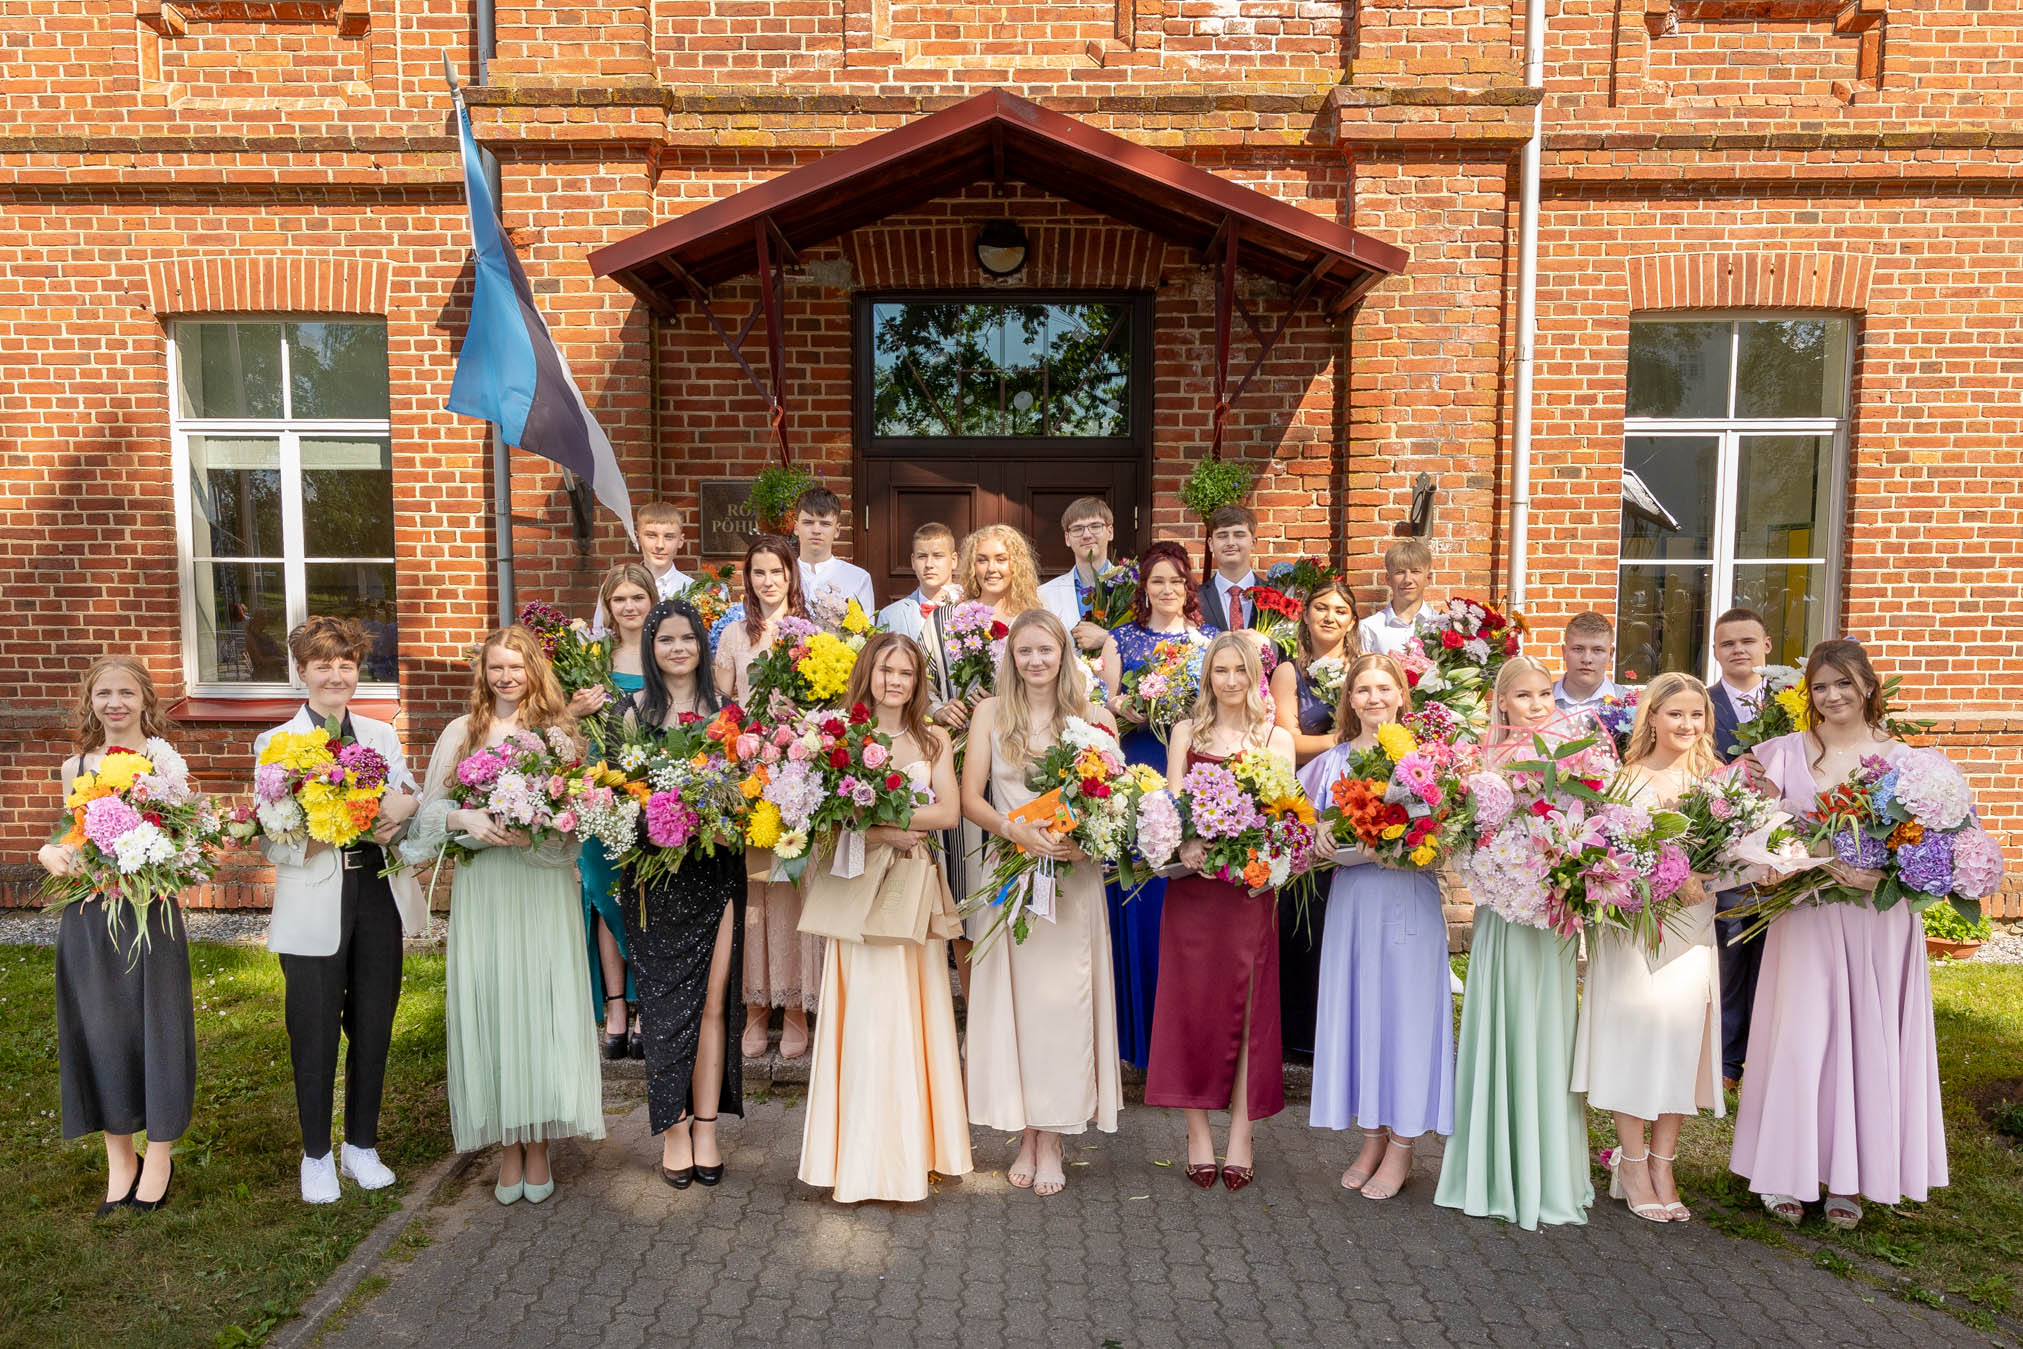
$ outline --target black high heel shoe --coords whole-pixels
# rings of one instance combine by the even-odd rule
[[[104,1219],[123,1207],[132,1206],[138,1188],[140,1177],[140,1168],[137,1164],[135,1175],[126,1194],[122,1198],[103,1202],[95,1211],[95,1218]]]
[[[643,1030],[637,1006],[628,1005],[628,1024],[627,1057],[633,1060],[644,1060]]]
[[[605,1060],[618,1060],[626,1057],[628,1049],[628,1035],[633,1032],[629,1023],[628,1030],[614,1034],[606,1032],[602,1037],[602,1055]],[[613,1001],[625,1002],[622,992],[620,995],[609,995],[604,999],[607,1012],[609,1003]]]
[[[685,1190],[697,1177],[697,1170],[692,1161],[690,1166],[677,1169],[668,1168],[663,1164],[660,1169],[664,1181],[670,1186],[678,1190]],[[678,1120],[673,1127],[680,1127],[686,1124],[692,1124],[692,1119]],[[691,1154],[693,1159],[693,1145],[691,1137]]]
[[[153,1201],[144,1201],[132,1196],[126,1202],[128,1206],[141,1211],[154,1211],[164,1206],[169,1196],[170,1184],[165,1183],[162,1195]],[[169,1180],[172,1184],[173,1176],[173,1164],[171,1161]],[[137,1176],[133,1194],[137,1195],[139,1181]]]
[[[724,1176],[725,1165],[721,1162],[712,1166],[694,1165],[692,1169],[695,1181],[705,1186],[712,1187],[718,1184]],[[716,1123],[717,1116],[702,1117],[696,1116],[690,1123]],[[693,1156],[693,1135],[691,1135],[692,1143]]]

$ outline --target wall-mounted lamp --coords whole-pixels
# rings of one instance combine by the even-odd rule
[[[1430,531],[1433,514],[1435,486],[1429,474],[1421,472],[1415,478],[1407,526],[1408,532],[1414,537],[1424,536]]]
[[[975,257],[981,270],[994,277],[1010,277],[1023,269],[1028,259],[1029,243],[1025,232],[1014,220],[998,219],[985,223],[978,232],[974,248]]]

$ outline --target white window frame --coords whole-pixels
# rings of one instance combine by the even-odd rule
[[[183,324],[270,324],[374,321],[370,315],[265,312],[183,315],[166,325],[169,406],[185,688],[195,697],[255,700],[296,696],[304,692],[291,652],[288,658],[290,679],[287,683],[202,681],[190,474],[190,437],[204,435],[272,438],[278,442],[282,511],[282,560],[287,598],[284,631],[291,631],[308,618],[305,534],[302,513],[300,440],[349,435],[381,437],[391,444],[392,419],[290,419],[292,390],[288,341],[281,339],[279,375],[283,414],[281,418],[196,418],[183,416],[180,356],[175,329]],[[398,698],[398,682],[360,682],[356,697]],[[383,565],[389,558],[317,558],[318,564],[353,562]]]
[[[1713,652],[1713,627],[1720,614],[1733,606],[1736,565],[1823,565],[1824,639],[1836,636],[1841,609],[1842,557],[1846,526],[1846,500],[1855,354],[1860,334],[1853,315],[1844,311],[1730,309],[1713,311],[1645,311],[1631,315],[1631,322],[1730,322],[1728,416],[1719,418],[1666,418],[1624,417],[1622,454],[1630,437],[1714,437],[1718,442],[1709,611],[1704,641],[1708,659],[1701,675],[1709,682],[1720,676]],[[1736,558],[1734,545],[1738,510],[1739,444],[1745,436],[1826,435],[1832,438],[1824,515],[1828,534],[1824,556],[1766,559]],[[1843,322],[1848,328],[1842,384],[1847,409],[1840,418],[1740,418],[1733,415],[1739,361],[1739,321],[1799,321],[1812,319]],[[1619,515],[1618,596],[1624,568],[1705,567],[1710,560],[1629,559],[1620,553],[1621,528]]]

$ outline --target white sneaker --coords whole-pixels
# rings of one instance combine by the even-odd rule
[[[328,1204],[337,1202],[340,1197],[339,1177],[333,1156],[327,1152],[321,1159],[303,1156],[300,1166],[300,1188],[303,1201],[312,1204]]]
[[[354,1180],[365,1190],[377,1190],[392,1185],[397,1177],[380,1160],[375,1149],[360,1149],[346,1143],[341,1146],[341,1170],[343,1175]]]
[[[1450,991],[1453,996],[1462,996],[1465,990],[1463,981],[1458,974],[1454,973],[1450,966]]]

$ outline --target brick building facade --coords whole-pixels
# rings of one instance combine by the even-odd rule
[[[1503,596],[1510,578],[1519,153],[1544,100],[1527,611],[1547,631],[1585,606],[1618,616],[1625,664],[1699,664],[1710,613],[1734,597],[1768,603],[1790,650],[1822,632],[1853,631],[1970,766],[1985,812],[2006,836],[2023,831],[2023,719],[2013,709],[2023,566],[2023,20],[1978,0],[1891,11],[1885,0],[1568,0],[1548,5],[1544,89],[1523,84],[1523,6],[1489,0],[1129,0],[1037,7],[852,0],[621,0],[594,8],[498,3],[495,56],[477,80],[475,14],[463,0],[143,0],[137,7],[0,0],[0,360],[7,637],[0,649],[0,751],[14,770],[0,813],[16,902],[27,899],[25,854],[47,828],[75,677],[107,648],[148,659],[213,782],[238,780],[253,733],[275,717],[273,632],[336,595],[385,638],[382,687],[417,755],[468,694],[462,654],[495,614],[490,459],[484,428],[443,410],[471,291],[462,183],[442,73],[446,55],[502,168],[503,212],[542,307],[641,496],[693,504],[703,481],[749,476],[776,451],[765,405],[694,303],[655,312],[589,266],[591,252],[996,88],[1410,252],[1345,314],[1303,305],[1228,415],[1223,453],[1254,465],[1266,555],[1329,554],[1379,603],[1375,560],[1429,474],[1439,589]],[[1175,494],[1214,420],[1215,274],[1196,247],[1018,182],[979,182],[795,253],[783,289],[784,386],[796,452],[846,498],[845,554],[865,548],[893,483],[865,434],[864,297],[1150,297],[1149,404],[1118,497],[1137,539],[1198,536]],[[582,607],[624,541],[608,517],[580,532],[559,474],[514,453],[512,541],[519,593]],[[970,252],[979,225],[1008,216],[1027,231],[1031,261],[1009,282],[988,279]],[[1245,271],[1237,293],[1269,333],[1290,287]],[[749,274],[710,288],[733,330],[761,296]],[[1031,475],[992,480],[987,509],[1033,516]],[[1258,342],[1236,322],[1232,370],[1250,365]],[[258,902],[251,872],[210,898]],[[743,349],[763,375],[764,323]]]

